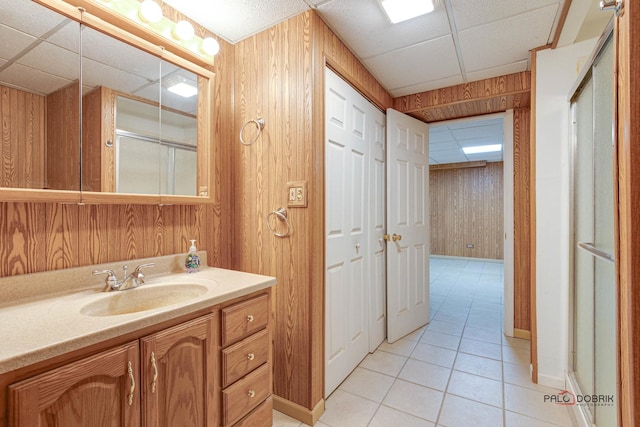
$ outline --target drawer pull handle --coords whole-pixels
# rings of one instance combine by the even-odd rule
[[[151,362],[153,369],[154,372],[151,387],[151,394],[155,393],[156,389],[158,376],[158,372],[157,365],[154,352],[151,352]]]
[[[135,380],[131,361],[129,361],[127,370],[131,383],[130,392],[128,396],[128,406],[132,406],[134,396],[135,388]]]
[[[252,315],[248,315],[247,317],[247,321],[250,322],[252,322],[254,320],[254,316]]]
[[[250,362],[251,361],[255,359],[255,355],[253,353],[249,353],[247,356],[247,358]]]
[[[254,390],[249,390],[248,395],[249,398],[251,398],[255,397],[255,393],[256,394]]]

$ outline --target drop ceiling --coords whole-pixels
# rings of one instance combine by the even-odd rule
[[[503,117],[483,119],[464,119],[430,126],[429,133],[429,156],[431,165],[440,164],[459,163],[473,161],[481,161],[494,162],[503,160],[503,150],[489,153],[466,154],[461,150],[465,147],[470,147],[499,144],[503,146]]]

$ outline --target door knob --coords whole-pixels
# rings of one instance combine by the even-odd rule
[[[391,239],[391,235],[387,234],[385,234],[384,233],[383,238],[386,241],[390,241]]]
[[[393,242],[394,241],[398,241],[402,240],[402,236],[397,234],[393,234],[391,238]]]

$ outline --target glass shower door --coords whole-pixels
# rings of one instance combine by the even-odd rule
[[[574,238],[573,295],[573,335],[574,339],[573,358],[574,377],[580,392],[577,401],[586,417],[597,426],[617,426],[616,387],[617,376],[616,329],[617,307],[616,297],[614,207],[614,169],[613,108],[614,102],[613,45],[611,37],[603,45],[592,66],[590,73],[572,99],[575,139],[573,192],[574,196],[573,221]]]

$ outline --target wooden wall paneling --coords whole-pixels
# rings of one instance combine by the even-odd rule
[[[525,107],[529,106],[531,85],[530,73],[526,71],[488,79],[466,83],[405,96],[394,99],[394,109],[406,113],[426,122],[432,122],[480,115],[504,111],[508,109]]]
[[[640,101],[637,95],[640,91],[640,83],[636,77],[640,72],[640,6],[635,2],[624,2],[622,13],[616,20],[616,72],[617,94],[617,127],[618,215],[616,223],[619,236],[619,244],[616,253],[616,267],[619,274],[619,335],[618,340],[620,344],[618,374],[619,417],[622,427],[640,425],[640,356],[640,293],[636,285],[640,282],[640,242],[637,237],[640,232],[640,148],[637,142],[640,138],[640,125],[637,119],[640,115]]]
[[[79,130],[80,122],[79,93],[78,82],[75,82],[48,95],[46,100],[47,106],[46,122],[47,142],[46,160],[47,164],[47,188],[63,190],[80,190],[80,163]]]
[[[531,331],[530,294],[530,246],[531,231],[528,226],[530,222],[530,161],[530,117],[531,113],[529,108],[514,110],[514,227],[514,328],[526,331]]]
[[[486,167],[434,170],[430,172],[431,240],[431,253],[438,255],[499,259],[503,259],[503,162],[487,163]],[[466,248],[466,243],[473,243],[474,249]]]
[[[45,160],[46,140],[45,135],[46,113],[46,101],[44,97],[0,85],[0,120],[3,124],[0,142],[0,186],[4,187],[25,188],[43,188],[45,184]]]

